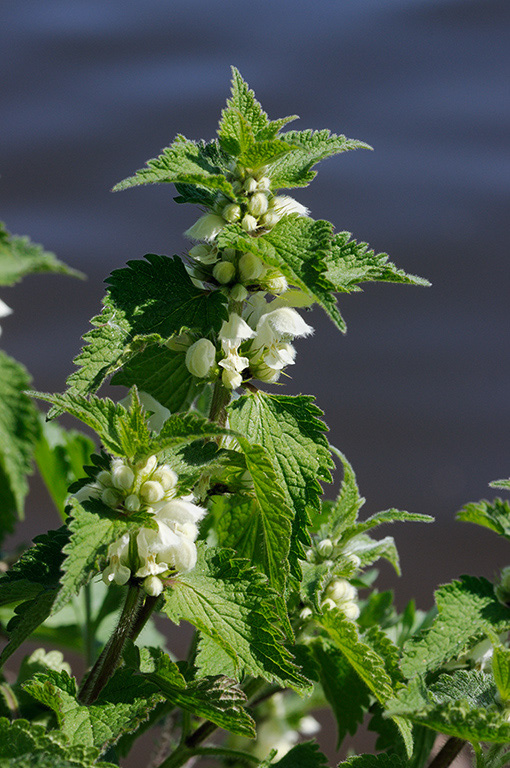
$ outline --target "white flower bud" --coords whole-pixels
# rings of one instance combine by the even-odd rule
[[[361,560],[359,556],[353,553],[348,553],[350,554],[346,554],[346,559],[357,569],[359,568],[361,564]]]
[[[199,244],[192,247],[189,252],[189,255],[196,260],[203,264],[213,264],[217,262],[219,257],[217,250],[212,248],[210,245],[203,244]]]
[[[339,606],[340,610],[343,612],[347,619],[354,621],[358,618],[360,614],[360,610],[358,604],[354,602],[348,602]]]
[[[252,372],[254,377],[261,381],[265,383],[275,383],[279,379],[281,374],[281,370],[273,368],[269,366],[265,363],[261,362],[256,365],[251,367]]]
[[[127,510],[131,512],[135,512],[139,510],[141,506],[141,502],[139,498],[136,494],[131,494],[124,500],[124,505]]]
[[[268,209],[268,200],[266,195],[262,192],[257,192],[253,194],[248,203],[248,209],[251,214],[257,218],[262,215],[266,213]]]
[[[350,582],[345,579],[334,579],[328,586],[325,592],[326,596],[334,600],[335,602],[350,601],[356,598],[357,594],[356,588],[350,584]]]
[[[156,467],[158,462],[156,455],[152,455],[145,460],[137,465],[138,475],[143,477],[151,474]]]
[[[276,211],[268,210],[260,220],[260,224],[266,229],[270,229],[274,227],[278,222],[281,218]]]
[[[144,501],[150,504],[153,504],[163,499],[164,495],[164,491],[162,486],[158,481],[150,480],[143,483],[140,489],[140,495]]]
[[[228,284],[234,278],[235,274],[235,266],[231,262],[225,261],[220,261],[214,266],[213,271],[213,276],[219,283],[224,284]]]
[[[332,554],[333,550],[333,544],[330,539],[323,539],[318,543],[317,548],[318,553],[323,557],[328,557]]]
[[[330,598],[327,598],[322,601],[321,606],[322,610],[329,610],[336,609],[337,607],[336,603]]]
[[[247,252],[240,256],[238,268],[240,277],[243,282],[247,282],[251,280],[255,280],[263,275],[266,270],[265,266],[261,259],[253,253]]]
[[[319,731],[321,727],[319,723],[312,715],[307,715],[302,717],[298,725],[298,729],[301,734],[305,736],[309,736],[313,735]]]
[[[258,225],[257,219],[253,216],[247,213],[243,218],[241,222],[241,227],[247,232],[252,232],[256,230]]]
[[[154,575],[150,575],[145,578],[142,585],[146,593],[150,596],[154,597],[158,597],[162,593],[163,589],[163,584],[160,578]]]
[[[101,495],[101,501],[106,505],[112,507],[116,507],[119,503],[121,499],[120,495],[117,491],[112,488],[106,488]]]
[[[270,275],[266,276],[264,281],[264,285],[268,291],[276,295],[283,293],[288,289],[288,283],[286,277],[282,273],[278,273],[276,270]]]
[[[222,215],[228,222],[233,223],[239,219],[241,214],[241,209],[239,205],[235,203],[232,203],[225,206],[222,211]]]
[[[106,487],[112,487],[112,476],[110,472],[104,470],[99,472],[96,479],[100,484]]]
[[[194,376],[201,378],[207,377],[215,361],[216,349],[210,340],[205,338],[201,338],[189,347],[186,353],[185,361],[188,371]]]
[[[160,466],[159,466],[153,475],[153,479],[159,482],[163,488],[165,493],[174,488],[177,482],[178,478],[177,474],[167,465],[165,464]]]
[[[227,369],[224,369],[222,373],[222,382],[225,387],[231,389],[237,389],[242,383],[242,378],[241,374],[235,371]]]
[[[112,483],[115,488],[126,491],[132,487],[135,477],[133,471],[126,465],[122,465],[115,468],[112,472]]]
[[[248,177],[244,183],[243,187],[246,192],[250,194],[254,193],[257,190],[258,186],[258,182],[252,177]]]
[[[201,240],[212,241],[226,225],[225,218],[216,214],[210,213],[202,216],[189,229],[185,231],[184,235],[190,239],[195,240]]]
[[[309,606],[305,607],[300,611],[299,618],[303,621],[307,620],[309,618],[314,614]]]
[[[240,283],[236,283],[230,290],[230,297],[233,301],[240,302],[244,301],[248,295],[248,290]]]

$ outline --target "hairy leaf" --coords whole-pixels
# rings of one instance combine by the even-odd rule
[[[13,285],[29,274],[50,272],[63,274],[83,278],[83,274],[67,266],[52,253],[44,250],[42,246],[32,243],[28,237],[22,237],[9,234],[4,224],[0,221],[0,285]]]
[[[508,501],[497,498],[491,502],[484,500],[477,503],[469,503],[458,512],[456,518],[461,521],[474,523],[490,529],[505,538],[510,539],[510,505]]]
[[[260,768],[268,768],[273,765],[277,768],[326,768],[327,764],[327,759],[320,751],[316,743],[310,741],[296,745],[282,758],[275,764],[271,760],[260,763]]]
[[[408,762],[392,754],[381,754],[377,755],[363,754],[357,756],[351,757],[339,764],[337,768],[408,768]]]

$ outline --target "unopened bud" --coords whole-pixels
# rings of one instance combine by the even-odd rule
[[[185,362],[187,368],[192,375],[201,378],[207,377],[215,361],[216,349],[210,340],[205,338],[201,338],[189,347],[186,353]]]
[[[232,389],[237,389],[241,385],[242,381],[242,377],[240,373],[228,369],[224,369],[222,373],[222,382],[225,387]]]
[[[258,279],[266,270],[264,264],[260,258],[254,254],[246,251],[240,258],[238,267],[241,280],[245,282]]]
[[[124,500],[124,505],[127,510],[131,512],[135,512],[139,510],[141,506],[141,502],[139,498],[136,494],[131,494]]]
[[[357,593],[356,589],[346,579],[336,579],[329,584],[326,590],[326,596],[333,599],[335,602],[348,601],[352,600],[356,597]]]
[[[326,599],[322,601],[321,606],[322,610],[332,610],[337,608],[337,606],[335,602],[330,598],[326,598]]]
[[[230,297],[233,301],[240,302],[244,301],[248,295],[248,290],[240,283],[236,283],[230,290]]]
[[[361,560],[359,556],[353,553],[350,553],[346,555],[346,559],[357,569],[359,568],[361,564]]]
[[[143,582],[143,587],[145,591],[149,596],[154,597],[158,597],[162,593],[163,589],[163,584],[160,578],[157,576],[152,575],[145,578]]]
[[[100,472],[99,472],[96,479],[102,485],[108,487],[112,485],[112,476],[110,472],[104,470]]]
[[[174,488],[177,482],[178,478],[176,473],[167,465],[162,465],[153,473],[153,479],[160,483],[164,491],[166,492]]]
[[[247,213],[243,218],[241,222],[241,227],[247,232],[251,232],[256,230],[258,225],[257,219],[253,216]]]
[[[309,618],[314,614],[309,606],[305,607],[300,611],[299,618],[303,621],[307,620]]]
[[[233,223],[239,219],[241,214],[241,209],[239,205],[234,203],[232,203],[225,206],[222,211],[223,216],[228,222]]]
[[[270,189],[271,182],[269,178],[267,176],[263,176],[258,180],[257,185],[257,189],[262,191],[266,191]]]
[[[265,383],[275,383],[279,378],[281,374],[281,370],[273,368],[264,363],[265,362],[261,362],[251,368],[254,377],[259,380]]]
[[[264,280],[264,285],[267,289],[269,291],[274,294],[280,294],[286,291],[288,287],[288,283],[287,280],[283,274],[277,270],[275,270],[267,275]]]
[[[341,605],[340,609],[349,620],[354,621],[358,618],[360,614],[360,610],[358,604],[354,602],[348,602]]]
[[[137,464],[138,473],[143,476],[151,474],[156,467],[158,462],[157,463],[157,458],[155,455],[151,455],[144,461]]]
[[[269,210],[260,220],[260,224],[266,229],[270,229],[277,224],[281,217],[276,211]]]
[[[243,187],[246,192],[250,194],[254,193],[257,190],[258,186],[258,182],[252,177],[248,177],[244,183]]]
[[[116,507],[120,501],[120,496],[118,492],[112,488],[106,488],[101,495],[101,499],[104,504],[111,507]]]
[[[257,192],[252,195],[248,203],[248,209],[251,214],[257,218],[262,215],[266,213],[268,209],[268,200],[266,195],[262,192]]]
[[[318,543],[317,548],[318,553],[323,557],[328,557],[332,554],[333,550],[333,544],[330,539],[323,539]]]
[[[228,284],[234,278],[235,274],[235,266],[231,262],[225,261],[220,261],[214,266],[213,271],[213,275],[216,280],[221,284]]]
[[[140,495],[144,501],[150,504],[154,504],[164,498],[164,491],[162,485],[156,481],[150,480],[143,483],[140,489]]]
[[[112,482],[115,488],[126,491],[130,489],[134,481],[134,473],[127,465],[122,465],[115,468],[112,472]]]

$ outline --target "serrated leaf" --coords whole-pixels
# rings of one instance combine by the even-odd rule
[[[228,197],[234,199],[235,195],[231,183],[227,180],[218,163],[219,157],[215,143],[207,145],[203,142],[194,142],[178,134],[173,143],[168,147],[163,149],[161,154],[156,158],[147,161],[145,168],[139,170],[132,176],[125,179],[114,186],[112,191],[120,191],[131,187],[155,183],[167,183],[196,185],[211,190],[220,191]]]
[[[85,394],[96,391],[108,375],[112,374],[146,345],[165,340],[185,329],[192,329],[204,336],[218,329],[228,316],[225,297],[218,291],[208,293],[194,286],[180,258],[148,254],[145,260],[130,261],[126,267],[114,271],[107,280],[110,286],[104,301],[105,308],[101,314],[92,319],[93,330],[84,335],[84,339],[87,343],[74,362],[80,368],[68,378],[67,384],[74,394]]]
[[[39,701],[52,709],[56,714],[60,729],[67,737],[71,745],[81,745],[96,747],[102,752],[117,741],[121,735],[134,731],[163,697],[142,679],[134,676],[128,670],[121,670],[116,672],[102,692],[99,700],[94,704],[89,706],[81,705],[76,699],[76,683],[65,671],[59,672],[50,671],[38,674],[24,684],[24,690]]]
[[[348,548],[350,554],[355,554],[360,560],[360,568],[366,568],[381,558],[386,559],[393,567],[398,575],[400,575],[400,565],[398,552],[393,537],[388,536],[380,540],[375,540],[365,534],[361,534],[350,538]]]
[[[305,187],[313,180],[317,172],[311,170],[319,161],[346,151],[361,148],[372,149],[365,143],[357,140],[349,139],[342,135],[335,135],[326,129],[315,131],[309,129],[302,131],[293,130],[280,135],[281,139],[296,148],[292,153],[275,162],[268,172],[274,188],[286,188]]]
[[[354,735],[362,722],[370,704],[369,690],[339,648],[327,638],[318,638],[312,643],[311,648],[319,668],[320,680],[324,693],[335,716],[337,727],[337,750],[348,733]]]
[[[389,699],[394,695],[394,687],[392,679],[388,673],[385,660],[360,638],[355,624],[345,618],[339,610],[328,610],[320,618],[320,623],[351,666],[380,704],[384,706]],[[412,733],[407,723],[396,716],[394,719],[404,742],[408,756],[412,755]]]
[[[331,246],[331,250],[326,259],[326,276],[338,292],[349,292],[361,290],[357,287],[359,283],[378,281],[426,286],[430,285],[429,281],[414,275],[410,275],[399,269],[390,261],[388,255],[384,253],[377,254],[369,248],[368,244],[351,239],[351,233],[347,232],[335,233]]]
[[[98,762],[99,750],[93,747],[69,745],[64,734],[59,731],[46,731],[44,726],[23,720],[16,720],[11,722],[5,718],[0,718],[0,757],[2,768],[116,768],[112,763]]]
[[[185,353],[172,351],[163,345],[151,344],[128,360],[119,371],[115,373],[111,381],[113,385],[123,385],[127,387],[137,386],[139,390],[146,392],[151,395],[162,405],[174,413],[185,410],[207,385],[200,379],[191,375],[185,363]]]
[[[496,689],[492,677],[484,672],[460,670],[451,675],[442,675],[436,683],[428,690],[420,677],[414,678],[405,689],[401,689],[395,698],[387,704],[388,713],[405,717],[413,722],[421,724],[445,734],[473,742],[508,743],[510,739],[510,725],[504,711],[496,705],[495,697]]]
[[[505,489],[510,489],[510,479],[499,479],[501,480],[496,480],[489,483],[490,488],[491,487]]]
[[[247,145],[253,141],[256,135],[267,128],[269,121],[268,117],[255,97],[254,93],[243,79],[237,69],[232,68],[232,97],[228,100],[226,108],[222,112],[218,133],[221,148],[230,155],[239,156]]]
[[[40,273],[58,273],[76,277],[85,278],[82,273],[69,267],[56,258],[54,254],[44,250],[42,246],[31,242],[29,238],[9,234],[4,224],[0,221],[0,285],[13,285],[29,274]]]
[[[405,644],[402,661],[402,669],[407,678],[432,671],[455,659],[488,633],[500,634],[510,629],[510,611],[495,598],[493,586],[487,579],[464,576],[459,580],[439,588],[436,593],[438,615],[430,628],[419,636],[412,638]]]
[[[344,529],[350,527],[356,522],[359,511],[365,502],[365,498],[360,495],[354,471],[344,454],[333,447],[331,449],[336,456],[341,460],[343,468],[343,477],[339,495],[329,511],[328,518],[325,524],[326,530],[331,537],[335,538],[341,534]]]
[[[322,307],[339,330],[345,331],[346,327],[338,309],[334,295],[335,288],[326,275],[325,259],[330,250],[333,233],[332,225],[325,221],[314,221],[307,217],[296,214],[287,214],[270,231],[258,237],[250,237],[237,225],[228,225],[218,234],[217,241],[219,248],[230,247],[253,253],[261,258],[263,262],[280,270],[286,277],[291,285],[297,286]]]
[[[456,514],[456,519],[460,521],[474,523],[490,529],[505,538],[510,539],[510,505],[508,501],[497,498],[490,502],[484,499],[477,503],[470,503],[466,505]]]
[[[408,763],[400,758],[393,754],[381,754],[377,755],[364,754],[352,757],[351,757],[339,764],[337,768],[408,768]]]
[[[319,746],[314,742],[309,741],[296,745],[282,758],[277,763],[273,763],[271,759],[260,764],[260,768],[268,768],[273,765],[276,768],[326,768],[327,764],[327,759],[319,750]]]
[[[0,542],[7,533],[12,532],[16,519],[23,516],[24,499],[28,491],[27,475],[32,472],[32,456],[39,429],[37,411],[25,392],[30,383],[30,376],[22,365],[0,350]]]
[[[202,637],[196,663],[203,675],[225,674],[224,660],[240,674],[250,674],[301,690],[308,687],[308,682],[300,674],[288,650],[284,647],[271,592],[264,577],[248,565],[245,560],[238,559],[229,551],[209,549],[206,553],[199,546],[199,562],[192,571],[173,580],[172,589],[165,592],[164,612],[177,624],[181,618],[188,621],[201,631]]]
[[[307,528],[309,521],[309,514],[320,509],[320,498],[322,490],[319,480],[331,482],[330,469],[332,462],[327,441],[324,434],[327,428],[319,418],[323,414],[314,404],[314,398],[307,396],[281,396],[271,395],[258,391],[258,393],[242,396],[229,407],[229,417],[232,428],[245,436],[250,442],[261,445],[270,453],[279,483],[283,490],[289,507],[295,511],[295,518],[292,524],[291,568],[298,577],[300,573],[297,561],[302,554],[301,544],[308,545],[309,539]]]
[[[9,641],[0,655],[0,667],[9,657],[51,613],[55,599],[60,589],[59,579],[61,574],[61,566],[63,559],[62,549],[69,537],[67,529],[63,527],[58,530],[36,537],[32,548],[28,549],[0,580],[0,605],[20,603],[15,614],[7,626]]]
[[[251,738],[255,737],[255,723],[244,707],[247,702],[247,697],[232,680],[224,676],[209,676],[191,681],[186,681],[170,658],[159,649],[151,648],[137,648],[133,645],[129,650],[128,663],[142,675],[145,679],[153,684],[155,689],[163,694],[166,700],[200,717],[210,720],[220,727],[228,731]]]
[[[91,439],[84,434],[75,430],[66,430],[56,422],[48,422],[41,414],[39,419],[40,431],[34,454],[38,469],[51,496],[62,518],[65,519],[65,504],[68,494],[69,486],[83,476],[83,466],[90,463],[90,457],[94,449],[94,444]]]
[[[506,701],[510,699],[510,649],[495,644],[492,659],[492,672],[502,701]]]

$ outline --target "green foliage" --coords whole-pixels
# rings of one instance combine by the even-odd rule
[[[510,649],[501,646],[498,644],[493,648],[492,665],[492,670],[494,678],[499,694],[501,700],[505,702],[510,699]]]
[[[327,762],[326,758],[319,750],[317,744],[310,742],[305,742],[294,747],[282,758],[275,764],[271,760],[260,763],[260,768],[268,768],[273,765],[277,768],[326,768]]]
[[[109,287],[104,303],[104,311],[90,321],[95,328],[84,335],[87,344],[75,360],[75,364],[80,368],[67,379],[70,390],[73,394],[85,394],[96,391],[107,377],[114,372],[149,343],[164,341],[186,329],[191,329],[204,336],[219,328],[227,315],[225,298],[219,291],[207,293],[194,286],[180,258],[148,254],[144,260],[130,261],[126,267],[114,271],[107,280]]]
[[[98,762],[99,748],[80,746],[70,746],[66,737],[61,731],[46,731],[44,726],[23,720],[17,720],[10,722],[5,718],[0,718],[0,757],[2,768],[93,768],[116,768],[112,763]]]
[[[510,505],[508,501],[497,498],[492,502],[484,500],[477,503],[470,503],[466,505],[457,513],[457,519],[464,522],[469,522],[483,526],[492,530],[505,538],[510,539]]]
[[[338,768],[408,768],[408,763],[405,761],[394,755],[383,754],[375,755],[364,754],[362,755],[354,756],[340,763]]]
[[[30,384],[30,378],[24,367],[0,350],[0,542],[6,534],[12,532],[17,517],[22,517],[25,497],[28,491],[27,475],[32,472],[32,456],[39,429],[36,408],[24,392]]]
[[[9,234],[4,224],[0,221],[0,285],[13,285],[29,274],[51,272],[82,278],[84,274],[68,267],[52,253],[44,250],[42,246],[32,243],[28,237],[21,237]]]
[[[308,688],[308,681],[302,676],[293,662],[291,655],[282,643],[282,634],[273,603],[271,592],[264,577],[248,565],[246,561],[237,558],[227,550],[208,549],[204,556],[202,547],[198,565],[189,573],[180,575],[172,580],[172,588],[165,593],[164,611],[170,619],[176,623],[182,618],[194,625],[202,634],[196,663],[202,675],[228,674],[234,676],[250,674],[300,690]]]
[[[402,670],[408,678],[441,668],[448,662],[457,658],[488,633],[499,634],[510,629],[510,610],[497,601],[492,585],[487,579],[464,576],[459,580],[439,588],[436,593],[438,615],[431,627],[420,636],[411,639],[405,644],[402,662]]]
[[[245,435],[252,443],[261,445],[270,453],[279,484],[283,489],[287,504],[294,513],[290,558],[292,571],[299,577],[298,557],[302,556],[301,544],[308,545],[310,540],[307,530],[309,516],[320,509],[321,481],[331,482],[330,469],[332,462],[327,441],[324,435],[326,427],[319,417],[323,415],[309,396],[276,396],[258,391],[254,394],[248,394],[233,402],[230,409],[230,421],[232,428]]]

